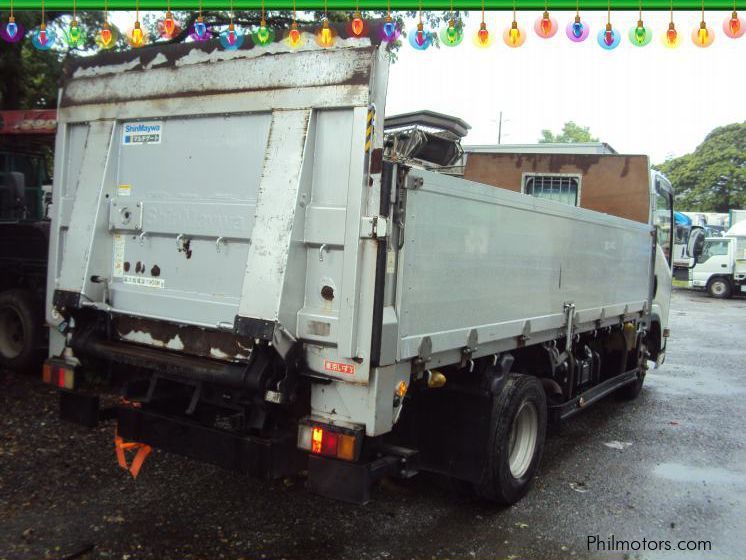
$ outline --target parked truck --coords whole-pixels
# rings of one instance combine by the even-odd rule
[[[710,296],[722,299],[729,298],[733,295],[746,293],[746,219],[734,224],[722,237],[705,237],[704,232],[699,233],[692,238],[689,248],[690,253],[695,257],[693,266],[689,270],[689,287],[697,289],[705,289]]]
[[[49,223],[46,217],[45,194],[44,189],[51,184],[48,167],[55,131],[55,110],[31,110],[27,111],[0,111],[0,369],[10,369],[18,371],[31,371],[40,366],[46,354],[47,332],[44,317],[44,304],[46,289]]]
[[[664,177],[650,170],[645,156],[624,156],[599,168],[607,179],[580,194],[580,204],[550,198],[537,183],[530,193],[503,187],[499,167],[483,171],[494,185],[451,175],[464,126],[441,120],[417,126],[403,121],[383,138],[389,59],[384,45],[347,37],[342,27],[335,48],[319,49],[311,38],[296,52],[281,43],[226,53],[213,44],[190,43],[80,58],[69,63],[60,97],[48,294],[53,343],[43,379],[60,387],[61,417],[90,425],[110,413],[116,417],[117,437],[273,479],[307,469],[311,491],[356,503],[368,501],[372,482],[386,475],[408,477],[424,470],[463,481],[484,498],[510,504],[524,496],[539,466],[548,422],[564,420],[614,391],[631,399],[640,392],[649,362],[664,362],[671,279],[672,189]],[[122,402],[112,410],[103,411],[97,391],[103,381],[121,392]]]

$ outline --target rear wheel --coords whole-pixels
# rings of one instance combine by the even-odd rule
[[[477,495],[484,499],[507,505],[515,503],[527,493],[531,482],[538,469],[543,450],[546,433],[547,419],[546,397],[542,385],[537,378],[525,375],[511,374],[501,394],[494,400],[488,445],[487,462],[481,480],[475,487]]]
[[[42,329],[42,315],[31,294],[24,290],[11,290],[0,293],[0,368],[16,370],[30,370],[39,360],[40,356],[38,352]]]
[[[707,290],[709,295],[715,298],[724,299],[731,297],[731,286],[728,280],[724,278],[715,278],[708,283]]]

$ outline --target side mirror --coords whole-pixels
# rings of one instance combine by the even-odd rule
[[[691,229],[687,246],[687,254],[695,259],[695,261],[698,260],[703,250],[705,238],[705,233],[703,228],[695,226]]]

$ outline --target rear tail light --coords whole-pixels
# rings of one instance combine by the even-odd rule
[[[362,445],[363,434],[362,430],[357,430],[324,424],[316,423],[312,421],[304,421],[299,425],[298,440],[298,447],[313,454],[350,461],[354,461],[358,459]]]
[[[44,383],[53,385],[62,388],[71,390],[75,388],[76,382],[76,378],[74,368],[63,362],[53,360],[49,360],[43,364],[42,379]]]

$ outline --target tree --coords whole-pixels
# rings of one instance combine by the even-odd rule
[[[598,142],[598,138],[592,137],[588,127],[583,127],[578,125],[572,121],[567,121],[563,127],[561,133],[553,134],[550,130],[546,129],[541,131],[542,136],[539,140],[539,143],[573,143]]]
[[[665,174],[672,183],[676,196],[676,206],[687,211],[716,212],[726,212],[731,209],[746,208],[746,122],[732,124],[717,128],[710,132],[694,152],[656,166],[656,168]]]

